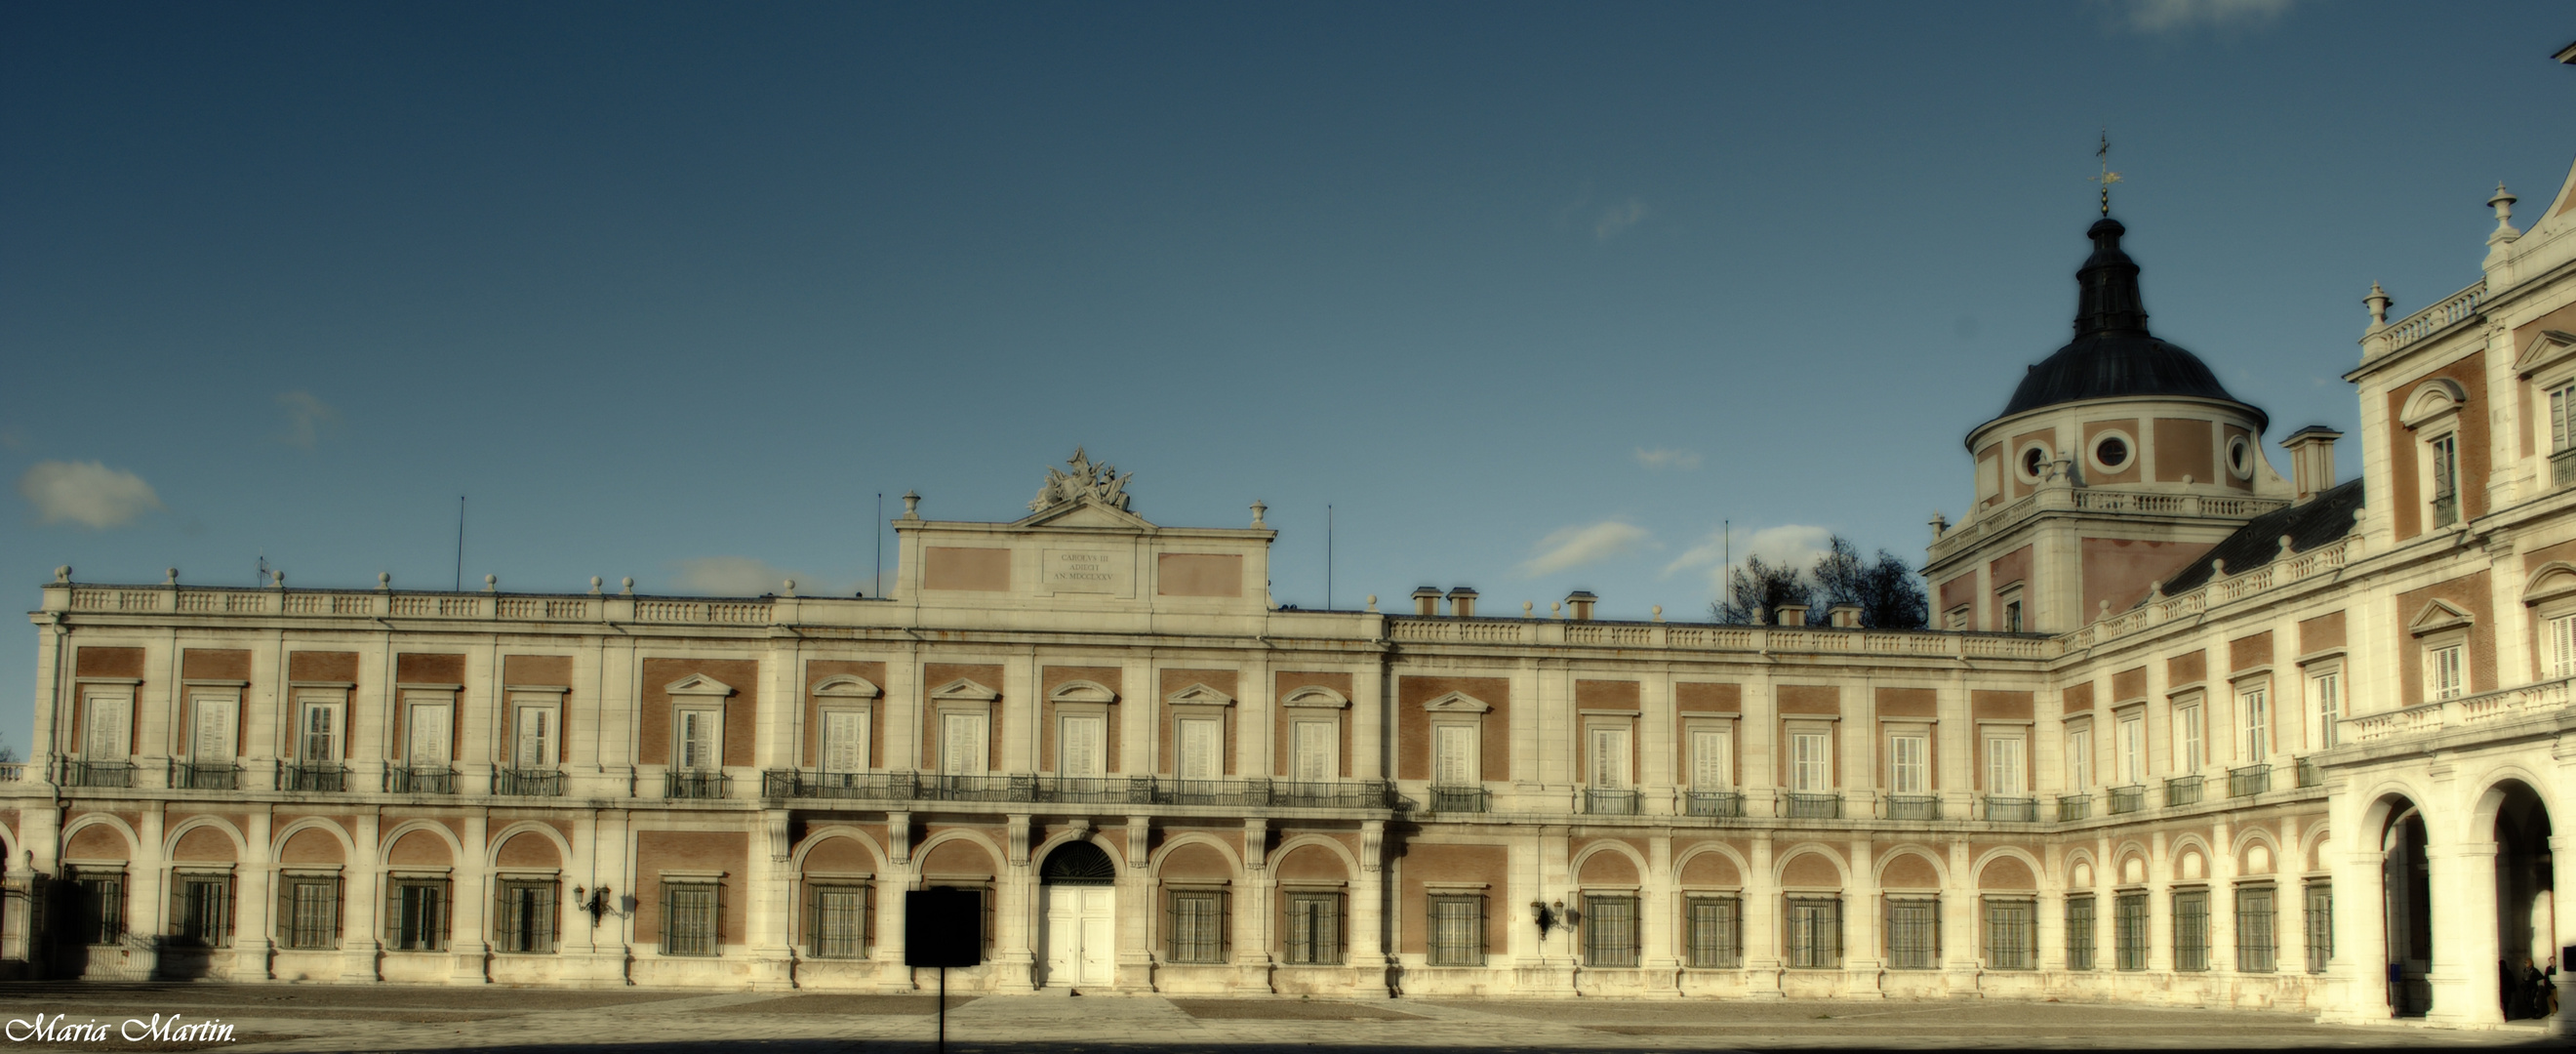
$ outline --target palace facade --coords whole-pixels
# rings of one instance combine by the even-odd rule
[[[986,963],[950,980],[983,991],[1687,997],[1993,996],[2303,1009],[2334,1020],[2501,1021],[2512,1001],[2499,970],[2576,944],[2576,914],[2553,911],[2576,743],[2576,170],[2538,220],[2520,231],[2500,190],[2483,278],[2402,318],[2375,286],[2358,368],[2360,477],[2338,483],[2333,431],[2291,431],[2284,478],[2265,457],[2266,414],[2229,394],[2200,358],[2151,335],[2119,222],[2092,225],[2073,342],[2032,367],[1999,416],[1968,434],[1973,510],[1936,530],[1926,566],[1935,630],[1863,629],[1856,609],[1770,611],[1763,626],[1597,620],[1584,592],[1553,613],[1478,611],[1473,589],[1422,589],[1387,610],[1293,611],[1268,597],[1269,527],[1162,527],[1131,510],[1123,476],[1078,454],[1016,523],[935,521],[907,494],[893,597],[654,598],[597,582],[587,594],[278,588],[82,583],[66,567],[41,591],[35,758],[0,785],[7,888],[0,957],[44,977],[909,990],[901,894],[938,885],[984,892]]]

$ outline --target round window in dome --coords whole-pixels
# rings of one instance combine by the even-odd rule
[[[2227,449],[2227,464],[2232,474],[2239,479],[2249,479],[2253,473],[2254,457],[2250,443],[2243,435],[2230,439]]]
[[[2045,445],[2035,443],[2024,448],[2020,457],[2019,468],[2022,479],[2026,482],[2036,482],[2040,480],[2049,463],[2049,451]]]
[[[2127,436],[2119,432],[2105,432],[2097,437],[2091,450],[2093,465],[2097,470],[2106,473],[2118,473],[2128,468],[2131,458],[2130,444]]]

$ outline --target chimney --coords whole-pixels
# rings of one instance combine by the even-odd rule
[[[1413,591],[1412,597],[1416,605],[1416,615],[1422,617],[1432,617],[1438,615],[1438,605],[1441,598],[1441,590],[1431,586],[1422,586]]]
[[[1564,604],[1571,610],[1573,619],[1577,621],[1588,621],[1592,619],[1594,606],[1598,596],[1588,591],[1578,590],[1568,594]]]
[[[1452,617],[1463,618],[1470,618],[1474,616],[1475,601],[1478,594],[1471,587],[1459,586],[1451,589],[1447,595],[1450,602]]]
[[[2341,434],[2324,425],[2311,425],[2298,430],[2280,442],[2291,454],[2295,502],[2305,502],[2336,485],[2334,447]]]
[[[1806,625],[1808,606],[1801,604],[1784,604],[1778,606],[1776,610],[1777,615],[1776,624],[1783,626],[1801,626]]]
[[[1862,609],[1858,604],[1835,604],[1829,608],[1829,619],[1831,627],[1840,628],[1860,628]]]

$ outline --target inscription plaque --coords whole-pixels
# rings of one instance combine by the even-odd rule
[[[1051,593],[1087,593],[1117,596],[1133,596],[1133,553],[1124,551],[1083,549],[1047,549],[1042,553],[1041,587]]]

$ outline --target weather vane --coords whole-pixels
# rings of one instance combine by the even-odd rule
[[[2100,186],[2100,207],[2101,215],[2107,218],[2109,213],[2110,185],[2121,180],[2121,174],[2107,169],[2107,158],[2109,146],[2105,129],[2097,152],[2097,158],[2101,163],[2101,173],[2096,177],[2088,177],[2088,181],[2097,182]]]

